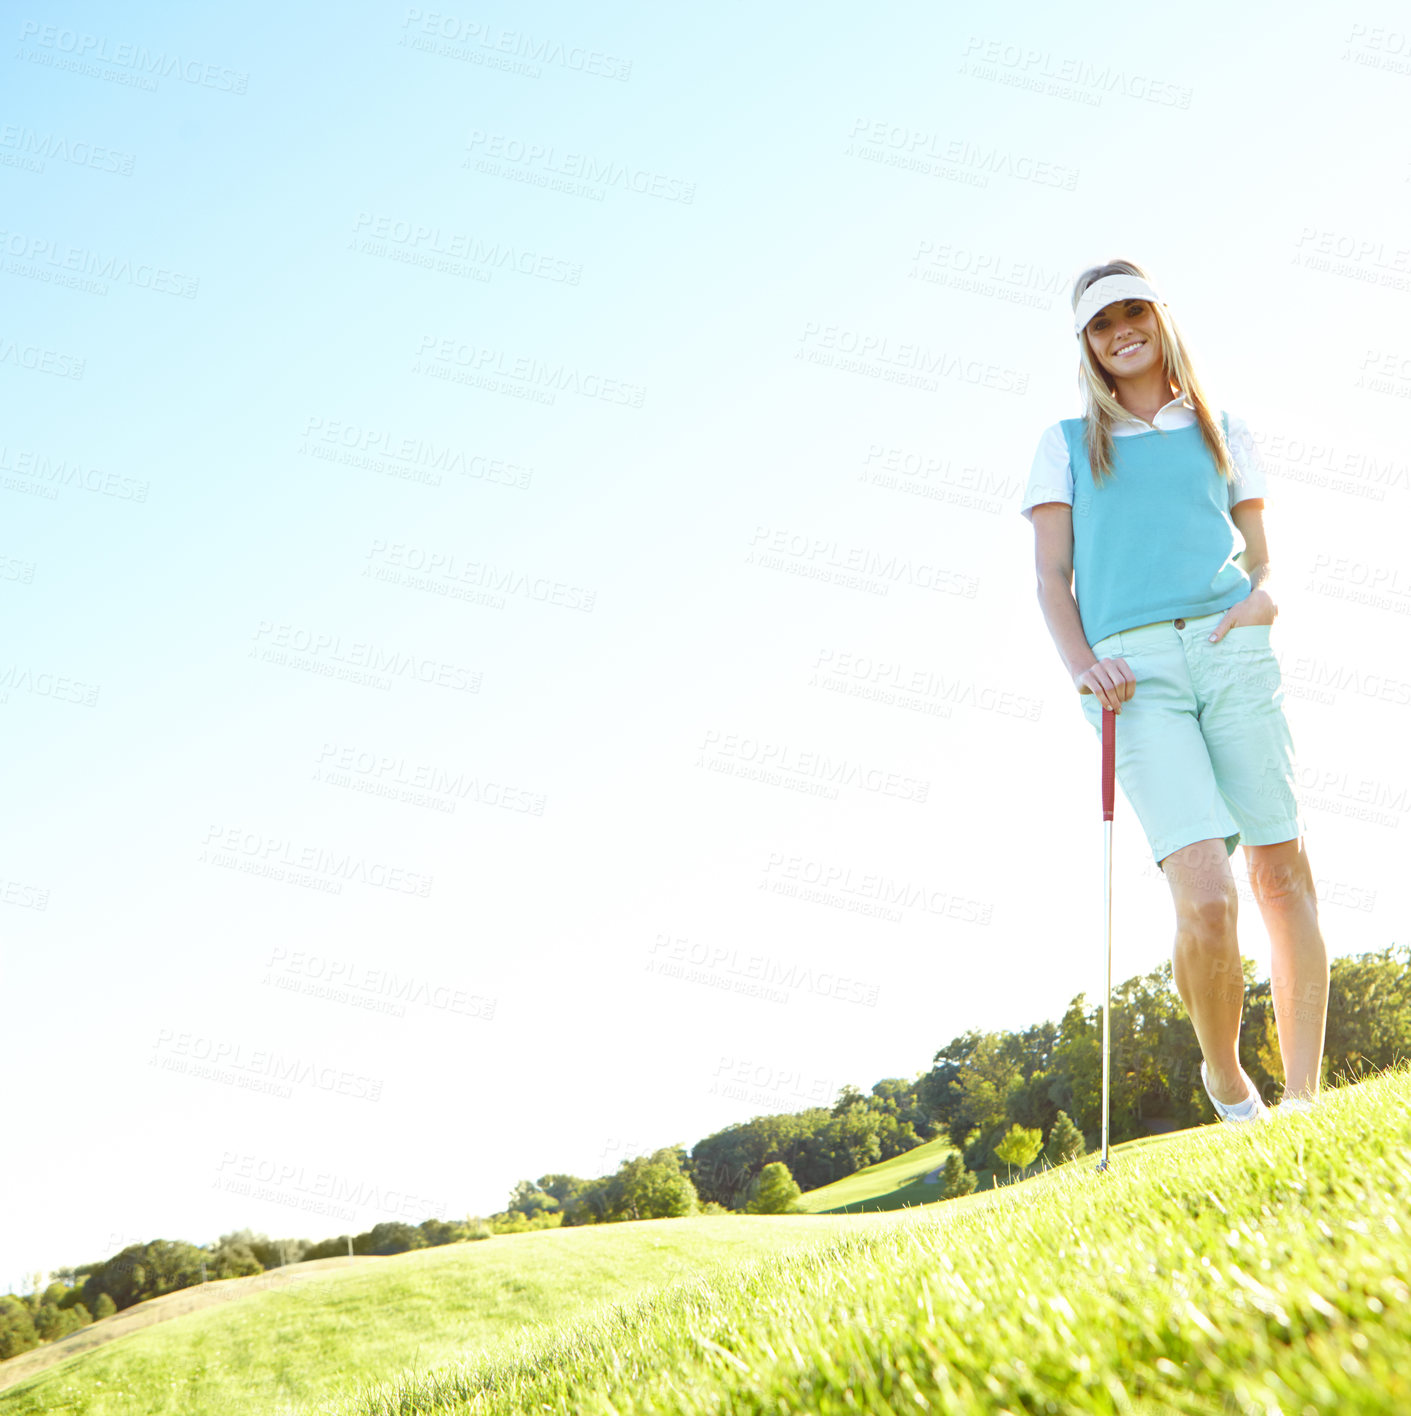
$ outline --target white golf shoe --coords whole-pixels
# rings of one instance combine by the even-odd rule
[[[1271,1115],[1275,1117],[1312,1111],[1318,1103],[1301,1097],[1294,1096],[1285,1098],[1272,1109]]]
[[[1248,1094],[1244,1102],[1230,1104],[1222,1103],[1213,1097],[1210,1090],[1204,1059],[1200,1068],[1202,1083],[1222,1122],[1239,1123],[1254,1121],[1266,1121],[1270,1119],[1270,1113],[1246,1075]]]

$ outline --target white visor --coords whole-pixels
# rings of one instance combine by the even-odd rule
[[[1088,322],[1106,305],[1125,298],[1141,298],[1164,305],[1164,300],[1148,282],[1140,277],[1127,274],[1113,274],[1094,281],[1080,296],[1074,311],[1075,334],[1080,337]]]

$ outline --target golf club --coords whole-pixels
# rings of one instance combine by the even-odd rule
[[[1104,985],[1101,1158],[1095,1168],[1100,1172],[1108,1169],[1110,1074],[1111,915],[1112,899],[1112,827],[1115,791],[1115,724],[1116,712],[1103,709],[1102,714],[1102,741],[1101,788],[1104,830]]]

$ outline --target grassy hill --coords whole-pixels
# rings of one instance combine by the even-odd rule
[[[321,1259],[280,1267],[257,1274],[191,1286],[138,1303],[108,1317],[90,1323],[58,1341],[47,1342],[17,1356],[0,1361],[0,1392],[79,1354],[151,1326],[245,1298],[257,1292],[298,1283],[316,1275],[381,1262],[376,1256],[359,1255],[348,1257]]]
[[[674,1280],[827,1241],[883,1216],[721,1216],[544,1230],[422,1250],[383,1258],[330,1259],[179,1291],[134,1307],[0,1365],[0,1416],[45,1412],[89,1413],[93,1416],[246,1416],[303,1413],[309,1403],[384,1379],[389,1373],[450,1363],[537,1325],[552,1324],[622,1302]]]
[[[1382,1077],[1328,1092],[1320,1109],[1255,1126],[1208,1126],[1113,1147],[1111,1170],[1096,1173],[1093,1155],[1018,1183],[935,1205],[872,1213],[707,1217],[545,1231],[402,1255],[227,1302],[83,1353],[0,1394],[0,1413],[287,1413],[291,1416],[510,1416],[533,1411],[608,1416],[704,1416],[708,1413],[1054,1412],[1351,1413],[1411,1410],[1411,1069],[1405,1064]],[[851,1201],[833,1185],[806,1198],[823,1209],[898,1195],[941,1162],[936,1142],[861,1175]]]
[[[681,1283],[588,1321],[569,1323],[444,1372],[398,1379],[354,1403],[330,1405],[323,1416],[400,1416],[561,1412],[584,1416],[730,1416],[1033,1412],[1216,1413],[1411,1412],[1411,1073],[1404,1064],[1390,1074],[1326,1094],[1320,1109],[1247,1126],[1208,1125],[1112,1149],[1112,1168],[1097,1173],[1092,1155],[1021,1183],[891,1217],[812,1251],[767,1258],[725,1282],[710,1277]]]
[[[0,1393],[73,1357],[156,1324],[166,1322],[326,1273],[345,1274],[350,1267],[416,1261],[404,1254],[385,1258],[360,1255],[294,1264],[247,1277],[210,1282],[139,1303],[104,1320],[90,1324],[58,1342],[48,1343],[0,1364]],[[914,1205],[935,1203],[940,1197],[939,1181],[928,1181],[952,1148],[942,1137],[825,1187],[803,1194],[800,1203],[803,1213],[817,1215],[890,1211]],[[795,1229],[777,1229],[764,1247],[792,1243],[801,1233],[827,1240],[837,1227]],[[739,1251],[744,1237],[755,1238],[760,1231],[747,1229],[722,1240],[719,1256],[727,1258]],[[649,1284],[670,1276],[669,1272],[650,1262],[642,1283]],[[757,1257],[758,1247],[749,1242],[742,1247],[747,1257]],[[989,1187],[990,1171],[980,1171],[980,1188]],[[643,1284],[633,1283],[623,1293],[636,1292]],[[503,1236],[499,1244],[520,1236]]]
[[[928,1182],[926,1177],[935,1174],[954,1147],[944,1135],[891,1159],[875,1164],[833,1183],[805,1193],[800,1200],[801,1209],[810,1214],[831,1213],[893,1211],[913,1205],[935,1203],[940,1197],[940,1181]]]

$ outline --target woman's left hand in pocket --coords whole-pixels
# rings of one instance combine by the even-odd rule
[[[1211,643],[1222,639],[1229,629],[1245,625],[1272,625],[1278,613],[1277,607],[1268,591],[1261,588],[1253,590],[1248,596],[1229,609],[1210,636]]]

